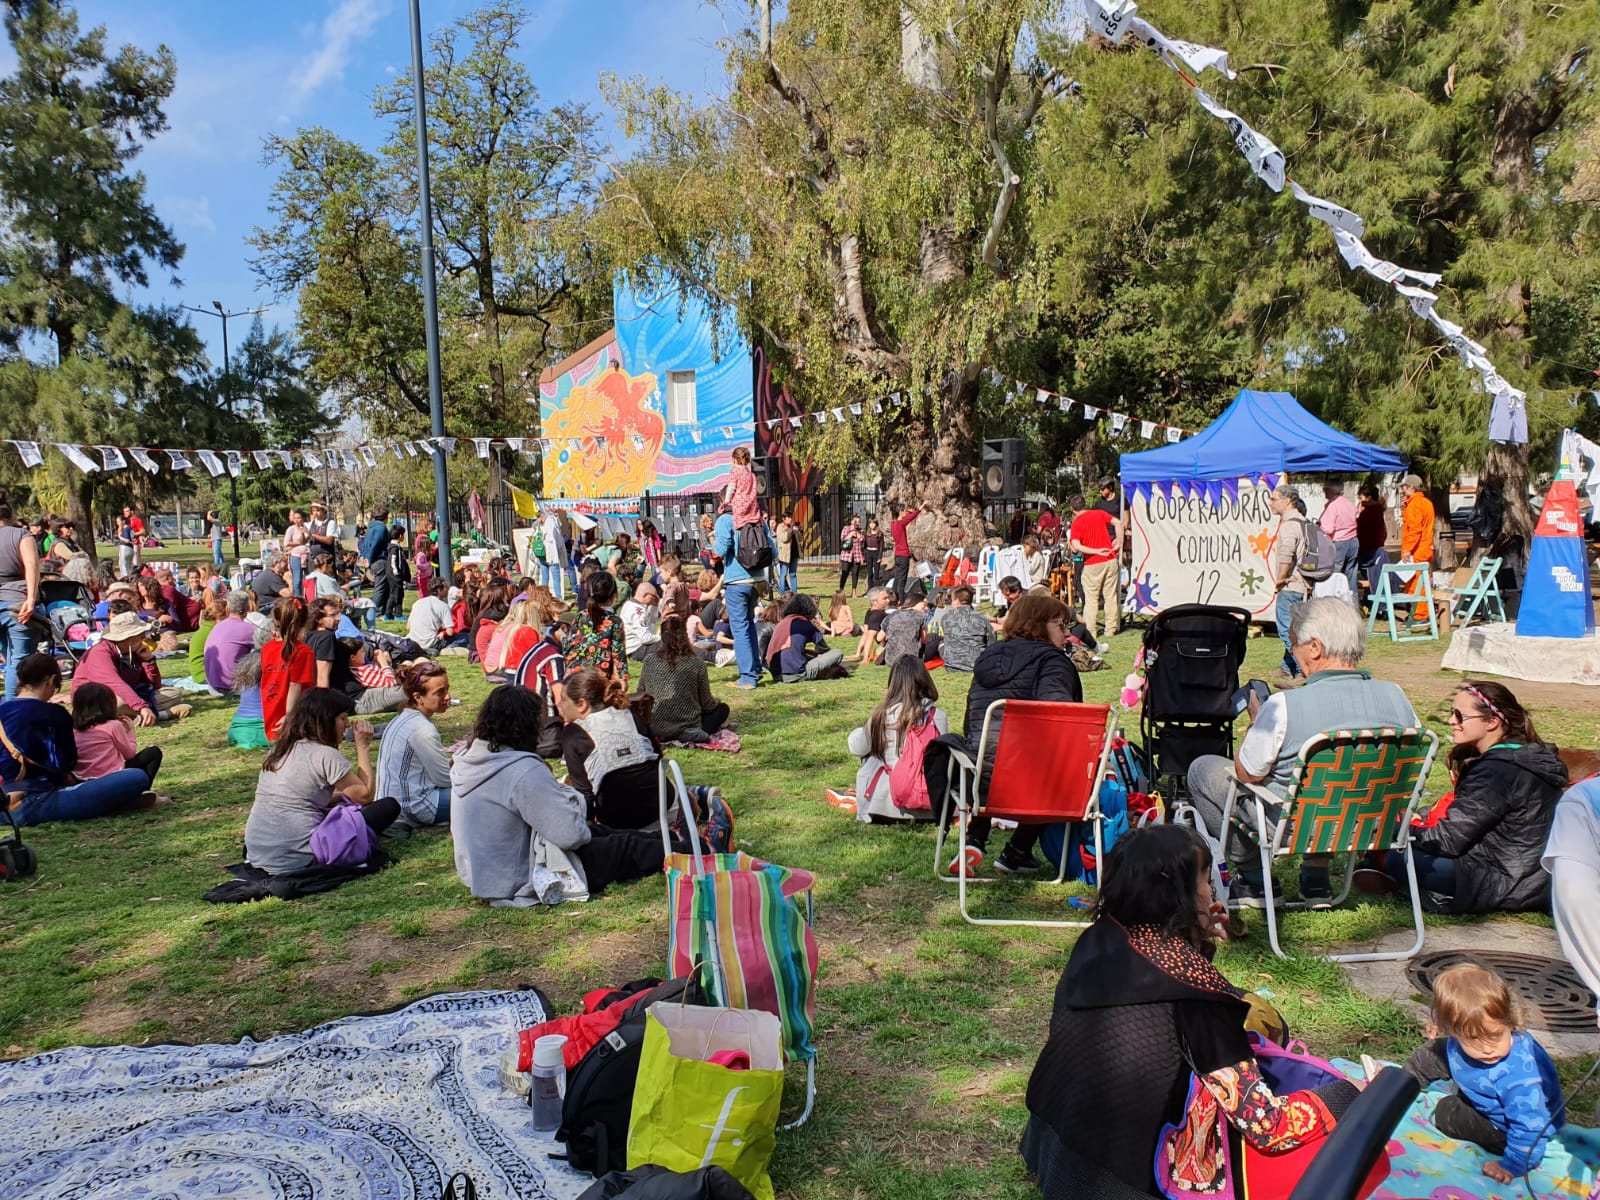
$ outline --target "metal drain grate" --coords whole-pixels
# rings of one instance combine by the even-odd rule
[[[1426,953],[1412,960],[1407,968],[1407,976],[1416,987],[1431,996],[1434,980],[1446,969],[1461,962],[1474,962],[1498,973],[1507,983],[1520,1002],[1523,1017],[1531,1028],[1559,1032],[1587,1033],[1594,1031],[1596,1018],[1596,996],[1579,980],[1567,961],[1540,956],[1508,952],[1455,950]]]

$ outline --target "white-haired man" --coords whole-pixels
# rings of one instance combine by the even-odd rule
[[[1259,784],[1281,798],[1294,781],[1299,750],[1310,737],[1334,728],[1408,727],[1419,724],[1411,704],[1397,684],[1374,679],[1359,666],[1366,647],[1366,629],[1356,609],[1343,598],[1325,597],[1297,604],[1289,627],[1291,652],[1307,683],[1301,688],[1277,692],[1261,703],[1252,697],[1252,725],[1240,742],[1234,760],[1210,754],[1196,759],[1187,772],[1188,789],[1197,813],[1210,833],[1220,837],[1222,812],[1229,793],[1237,781]],[[1264,894],[1260,863],[1235,831],[1229,834],[1226,854],[1233,866],[1232,898],[1247,907],[1262,907]],[[1307,856],[1301,865],[1300,896],[1315,907],[1332,899],[1327,856]],[[1235,810],[1253,827],[1255,800],[1242,793]],[[1269,830],[1279,817],[1282,806],[1267,805]]]

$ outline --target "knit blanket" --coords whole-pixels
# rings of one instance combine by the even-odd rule
[[[472,1175],[480,1198],[573,1200],[590,1181],[547,1157],[560,1145],[532,1131],[528,1106],[499,1083],[497,1063],[518,1032],[551,1016],[540,992],[528,991],[444,993],[384,1014],[343,1018],[301,1033],[229,1045],[68,1048],[0,1066],[0,1198],[126,1200],[184,1196],[293,1197],[303,1200],[366,1200],[439,1197],[446,1179],[460,1170]]]
[[[1494,1157],[1475,1145],[1446,1137],[1431,1122],[1432,1113],[1437,1101],[1447,1093],[1443,1084],[1434,1084],[1414,1101],[1389,1142],[1390,1176],[1373,1194],[1371,1200],[1506,1200],[1510,1197],[1526,1200],[1521,1180],[1510,1186],[1502,1185],[1483,1174],[1483,1165]],[[1553,1200],[1584,1200],[1595,1186],[1600,1165],[1600,1131],[1569,1124],[1549,1141],[1542,1163],[1529,1175],[1536,1196]],[[1363,1077],[1360,1064],[1335,1059],[1333,1064],[1354,1080]]]

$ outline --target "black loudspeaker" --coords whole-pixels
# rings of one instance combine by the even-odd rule
[[[753,458],[752,465],[756,483],[756,493],[759,500],[766,500],[777,495],[779,488],[779,460],[773,456],[758,456]]]
[[[1016,500],[1021,498],[1024,488],[1025,465],[1024,442],[1020,439],[985,439],[982,457],[982,486],[984,499]]]

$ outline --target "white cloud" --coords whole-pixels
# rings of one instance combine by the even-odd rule
[[[387,0],[340,0],[337,6],[322,23],[316,35],[322,42],[313,55],[296,70],[290,80],[290,93],[297,100],[305,100],[329,82],[341,79],[357,45],[373,32],[388,8]]]
[[[169,219],[178,230],[214,234],[218,228],[210,209],[209,196],[191,197],[171,195],[163,197],[157,206],[157,211]]]

